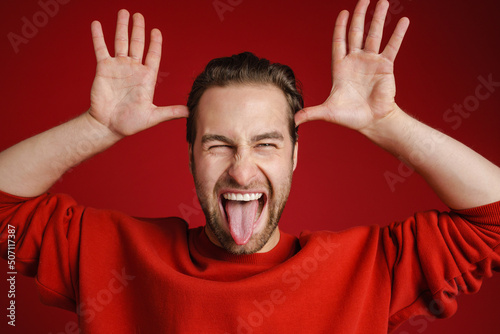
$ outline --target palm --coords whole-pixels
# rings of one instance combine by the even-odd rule
[[[365,14],[369,1],[361,0],[355,9],[349,33],[349,50],[347,50],[346,31],[348,12],[344,11],[340,13],[336,23],[333,41],[332,69],[333,83],[331,93],[324,103],[318,106],[306,108],[296,114],[295,119],[297,125],[312,120],[323,120],[341,125],[352,129],[361,130],[373,124],[378,120],[388,115],[396,106],[394,98],[396,90],[393,72],[393,63],[408,25],[407,19],[400,20],[384,51],[379,53],[380,44],[385,17],[388,7],[387,1],[380,1],[377,5],[369,32],[363,47],[363,30]]]
[[[144,47],[144,20],[141,14],[134,15],[134,24],[130,46],[128,44],[128,26],[129,14],[123,9],[118,15],[118,21],[115,42],[115,57],[110,57],[103,37],[101,25],[96,22],[92,24],[92,31],[97,62],[96,74],[91,92],[91,106],[89,113],[98,121],[120,136],[125,136],[133,134],[148,128],[166,120],[182,117],[187,117],[187,108],[183,106],[157,107],[152,103],[161,54],[161,33],[157,30],[153,30],[151,34],[151,41],[144,66],[142,62]]]
[[[373,120],[384,116],[394,108],[395,85],[391,62],[377,55],[358,52],[347,56],[343,61],[334,65],[334,70],[333,77],[334,81],[331,93],[325,103],[330,112],[327,115],[329,121],[347,126],[354,129],[360,129],[370,124]]]
[[[130,62],[128,59],[111,58],[98,63],[96,74],[91,93],[91,105],[92,115],[102,123],[108,126],[112,126],[113,131],[124,134],[131,134],[136,129],[147,127],[148,122],[148,118],[144,116],[150,114],[154,107],[152,103],[154,90],[154,85],[156,77],[154,73],[146,67],[140,64]]]

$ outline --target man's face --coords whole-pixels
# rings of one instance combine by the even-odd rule
[[[207,234],[212,242],[235,254],[246,254],[271,250],[279,241],[278,221],[289,194],[293,171],[296,165],[297,145],[293,145],[290,138],[288,118],[289,108],[285,95],[279,88],[271,85],[232,85],[225,87],[212,87],[205,92],[199,102],[196,121],[197,133],[191,152],[191,167],[199,199],[207,220]]]

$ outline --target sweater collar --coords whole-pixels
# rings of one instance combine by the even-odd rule
[[[280,230],[280,239],[277,245],[271,250],[265,253],[257,253],[245,255],[237,255],[229,253],[224,249],[212,243],[206,234],[204,225],[203,227],[194,228],[190,234],[190,244],[195,247],[196,251],[201,255],[215,260],[229,262],[244,264],[263,265],[263,266],[270,265],[276,265],[285,261],[297,253],[300,248],[300,246],[297,238]]]

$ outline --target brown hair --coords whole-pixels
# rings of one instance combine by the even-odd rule
[[[193,146],[196,136],[196,115],[198,104],[204,92],[211,87],[223,87],[232,84],[272,84],[281,89],[285,95],[290,107],[289,120],[290,138],[294,144],[297,139],[297,128],[295,127],[294,114],[298,111],[302,109],[304,104],[301,92],[292,70],[289,66],[276,63],[271,63],[268,59],[260,58],[249,52],[245,52],[229,57],[225,57],[213,59],[207,65],[202,73],[198,75],[194,81],[188,98],[187,105],[189,112],[189,116],[187,120],[187,125],[186,138],[189,144]]]

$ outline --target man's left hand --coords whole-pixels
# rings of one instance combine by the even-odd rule
[[[395,81],[393,73],[393,64],[409,24],[408,18],[401,18],[383,52],[379,53],[386,14],[389,7],[388,0],[381,0],[377,3],[370,28],[363,46],[365,16],[370,0],[360,0],[355,8],[346,43],[346,30],[349,13],[345,10],[338,15],[333,35],[332,66],[333,85],[330,95],[323,104],[298,111],[295,117],[296,125],[313,120],[323,120],[337,124],[360,131],[374,125],[377,121],[386,117],[394,111],[399,109],[395,102]]]

